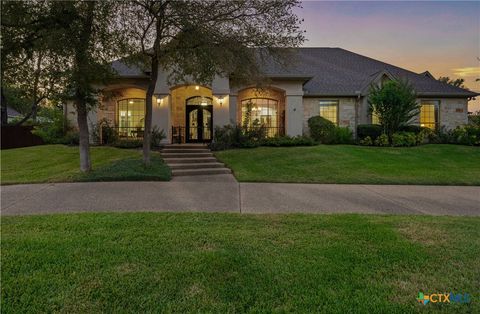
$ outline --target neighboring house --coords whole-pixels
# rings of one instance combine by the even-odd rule
[[[7,114],[8,120],[11,120],[23,117],[24,116],[17,111],[9,106],[7,106]]]
[[[313,116],[320,115],[340,126],[351,128],[354,133],[358,124],[376,123],[376,117],[369,114],[367,97],[370,86],[388,79],[407,79],[414,87],[418,95],[418,100],[422,105],[421,113],[415,123],[431,128],[444,127],[448,129],[467,123],[467,102],[479,93],[455,87],[435,80],[429,72],[419,74],[339,48],[298,48],[291,66],[287,70],[272,62],[265,63],[263,70],[269,80],[267,86],[261,89],[250,86],[235,87],[231,85],[228,78],[216,77],[209,86],[190,84],[171,86],[167,84],[167,73],[159,68],[159,79],[155,91],[153,111],[153,125],[166,131],[167,137],[166,142],[207,142],[212,140],[214,126],[242,123],[248,111],[251,115],[251,121],[256,121],[268,127],[269,136],[286,134],[292,136],[308,133],[307,120]],[[102,101],[102,105],[95,111],[90,113],[89,120],[93,125],[101,119],[107,119],[117,128],[120,136],[131,137],[141,137],[143,133],[147,73],[136,67],[128,66],[120,61],[115,61],[112,65],[120,77],[104,88],[111,97]],[[74,108],[67,105],[68,116],[76,123]]]

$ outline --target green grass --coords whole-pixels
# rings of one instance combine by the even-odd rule
[[[319,183],[366,184],[402,184],[443,185],[480,185],[480,148],[456,145],[433,145],[433,144],[409,148],[397,148],[367,147],[347,145],[323,145],[308,147],[296,147],[278,148],[262,147],[254,149],[240,149],[217,152],[216,156],[230,167],[239,181],[264,182],[296,182]]]
[[[453,312],[480,313],[480,218],[416,216],[340,215],[273,215],[138,213],[90,214],[2,217],[1,257],[2,261],[2,313],[41,312],[106,312],[115,313],[138,312],[291,312],[370,313]],[[419,291],[427,293],[444,292],[469,293],[472,297],[471,304],[420,304],[415,300]]]
[[[170,170],[157,153],[153,153],[151,167],[145,169],[142,164],[141,153],[137,150],[108,147],[91,147],[91,154],[93,171],[87,174],[82,174],[79,170],[79,154],[78,147],[59,145],[44,145],[32,147],[5,150],[1,150],[1,176],[2,184],[12,184],[54,182],[93,181],[158,180],[164,181],[170,179]]]

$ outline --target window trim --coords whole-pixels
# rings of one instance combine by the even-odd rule
[[[424,98],[420,99],[420,110],[418,114],[418,125],[420,126],[422,125],[421,116],[421,111],[423,104],[423,102],[435,102],[434,107],[435,122],[435,126],[434,130],[438,130],[440,127],[440,119],[441,111],[440,113],[441,100],[439,99],[433,99]]]
[[[327,102],[328,101],[336,102],[336,123],[333,123],[337,126],[339,126],[339,122],[340,118],[339,114],[340,112],[339,108],[340,104],[340,100],[338,99],[320,99],[318,102],[318,115],[321,116],[320,113],[320,109],[322,106],[321,102],[323,101]]]

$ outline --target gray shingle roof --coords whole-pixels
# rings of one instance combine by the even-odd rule
[[[480,94],[441,82],[422,73],[420,74],[339,48],[296,48],[293,53],[294,57],[291,64],[286,68],[268,59],[262,66],[265,74],[270,77],[291,79],[296,77],[305,79],[304,91],[306,96],[354,96],[360,91],[365,91],[376,77],[383,72],[398,79],[407,79],[413,86],[419,96],[469,97],[473,97]],[[136,66],[124,64],[120,59],[111,64],[120,77],[146,77],[146,73]]]
[[[294,52],[293,64],[286,69],[272,62],[267,62],[264,66],[264,71],[268,76],[277,77],[284,75],[291,76],[295,74],[301,77],[313,77],[304,84],[305,95],[326,96],[356,95],[358,91],[368,88],[371,83],[380,73],[385,72],[398,79],[407,79],[413,86],[420,96],[427,96],[472,97],[478,95],[477,93],[453,86],[439,81],[424,74],[420,74],[339,48],[296,48]]]

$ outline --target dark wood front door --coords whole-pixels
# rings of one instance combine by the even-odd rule
[[[188,105],[186,111],[186,143],[196,143],[211,142],[213,134],[212,124],[213,120],[213,106],[211,105],[204,106],[200,105]]]

